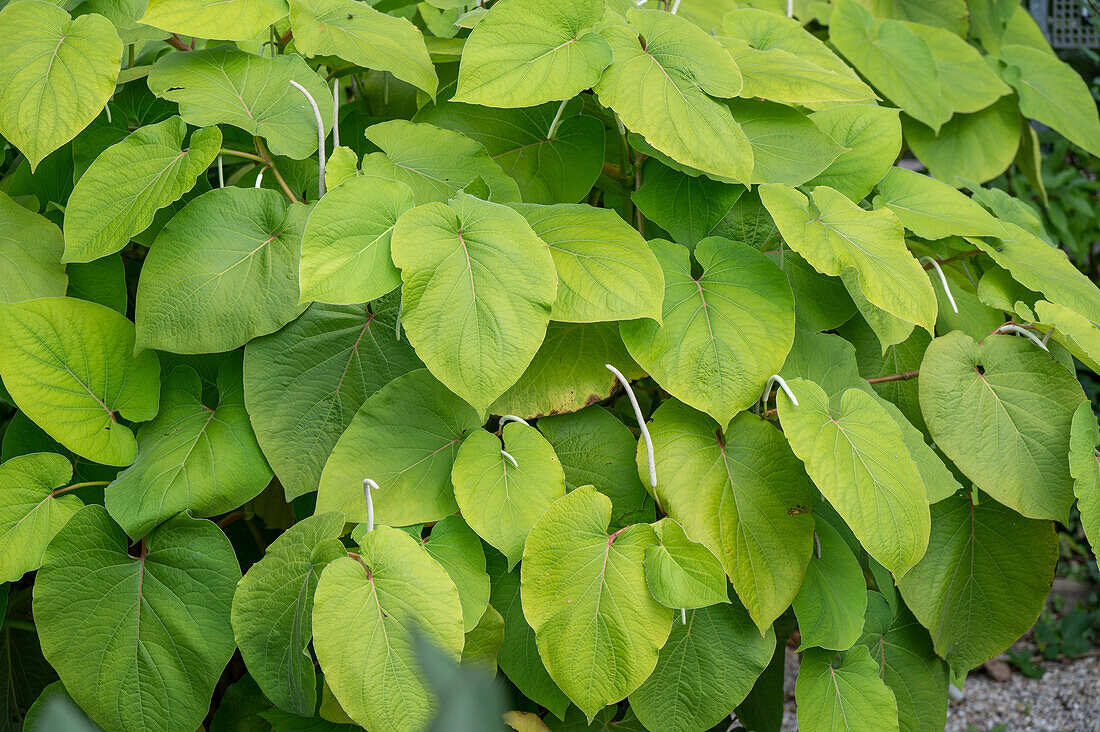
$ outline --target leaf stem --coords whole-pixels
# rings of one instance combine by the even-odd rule
[[[31,622],[8,618],[3,621],[3,626],[26,631],[37,632],[36,626]]]
[[[566,99],[561,101],[559,108],[558,108],[549,128],[546,139],[549,141],[553,140],[562,120],[562,115],[564,110],[570,99]]]
[[[940,279],[944,291],[953,311],[957,314],[959,311],[950,289],[945,275],[938,262],[932,257],[927,256],[919,258],[918,262],[923,263],[926,261],[934,268]]]
[[[909,380],[918,377],[920,372],[918,369],[897,374],[888,375],[884,376],[867,378],[866,380],[872,384]]]
[[[374,511],[373,502],[371,494],[372,490],[380,489],[377,483],[369,478],[363,480],[363,490],[366,506],[367,518],[365,522],[367,526],[366,533],[373,531],[374,525]]]
[[[514,467],[518,468],[518,463],[514,457],[503,449],[499,452],[501,452],[502,457],[506,458],[512,463]]]
[[[294,204],[300,202],[286,183],[265,147],[261,137],[257,136],[254,138],[257,151],[261,162],[265,163],[272,172],[281,188]]]
[[[247,518],[249,514],[244,511],[237,511],[227,515],[215,523],[220,528],[224,529],[229,525],[241,519]]]
[[[74,484],[52,491],[50,495],[51,497],[82,488],[88,487],[105,486],[109,485],[112,481],[88,481],[90,482],[85,482]]]
[[[316,101],[307,89],[292,79],[288,82],[306,97],[314,113],[317,130],[319,150],[318,151],[319,168],[318,189],[319,192],[318,197],[323,197],[325,193],[325,181],[324,183],[326,165],[325,132],[323,119]]]
[[[170,37],[165,40],[168,44],[181,51],[190,51],[194,49],[189,46],[182,40],[178,34],[173,33]]]
[[[1044,350],[1049,352],[1049,348],[1044,341],[1039,339],[1031,330],[1014,323],[1009,323],[999,327],[995,332],[996,334],[1015,333],[1027,337],[1038,346]]]
[[[525,419],[511,414],[507,414],[500,417],[498,424],[501,428],[508,422],[517,422],[529,427],[531,426]]]
[[[762,401],[765,405],[770,397],[773,387],[777,384],[790,399],[795,407],[799,406],[798,400],[788,386],[785,380],[777,374],[773,374],[768,380],[762,397]]]
[[[651,487],[656,487],[657,479],[653,447],[651,437],[642,412],[629,382],[621,372],[610,364],[605,364],[606,368],[613,373],[623,387],[633,408],[646,448],[650,483]]]
[[[264,163],[268,161],[256,154],[230,149],[222,148],[219,152],[220,155],[228,155],[236,157],[239,157],[251,160],[255,162]]]

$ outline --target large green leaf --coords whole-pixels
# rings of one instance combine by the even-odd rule
[[[365,156],[362,162],[363,175],[373,175],[402,182],[412,189],[415,203],[446,202],[478,178],[489,190],[489,199],[500,202],[514,202],[520,199],[518,185],[500,167],[481,144],[456,131],[428,124],[396,119],[371,126],[365,132],[367,139],[382,150]]]
[[[883,210],[865,211],[835,190],[824,186],[816,187],[809,198],[793,188],[780,185],[760,186],[761,200],[774,218],[785,241],[821,273],[841,277],[850,293],[862,295],[872,304],[897,318],[933,331],[937,310],[935,294],[923,268],[906,248],[901,224],[892,212]]]
[[[0,191],[0,302],[16,302],[35,298],[61,296],[66,293],[67,278],[65,268],[61,262],[64,244],[60,229],[49,220],[21,206],[4,193]]]
[[[953,185],[960,178],[983,182],[996,178],[1013,162],[1020,144],[1021,121],[1016,99],[1012,96],[1003,98],[975,114],[957,114],[935,133],[921,123],[906,118],[903,127],[906,141],[915,156],[928,168],[929,174]]]
[[[629,379],[642,378],[645,374],[634,362],[623,343],[617,323],[565,323],[550,321],[542,344],[519,379],[489,406],[492,414],[511,414],[527,418],[573,412],[610,397],[617,385],[616,378],[605,366],[612,363]]]
[[[968,496],[958,496],[933,505],[933,530],[927,554],[911,572],[897,583],[903,597],[921,624],[930,630],[937,654],[944,658],[956,672],[966,672],[1005,650],[1033,625],[1049,594],[1057,557],[1057,542],[1051,522],[1027,519],[993,501],[986,500],[975,506]]]
[[[854,0],[838,0],[829,18],[830,40],[855,68],[892,102],[916,119],[937,131],[951,116],[954,109],[941,93],[941,82],[931,47],[923,38],[902,22],[890,19],[878,21]]]
[[[299,281],[302,302],[314,301],[342,304],[355,304],[378,298],[400,286],[400,274],[391,259],[390,242],[394,226],[401,214],[413,207],[413,195],[408,186],[397,181],[369,176],[360,176],[347,181],[323,197],[311,211],[302,236]]]
[[[1082,527],[1090,542],[1100,542],[1100,461],[1096,449],[1100,442],[1100,430],[1090,402],[1082,402],[1075,411],[1072,421],[1069,458],[1071,474],[1074,480],[1074,490],[1081,516]]]
[[[214,38],[235,41],[249,41],[263,35],[269,26],[286,17],[288,8],[286,0],[149,0],[139,23],[165,31],[193,37]]]
[[[598,406],[591,406],[577,412],[541,418],[538,424],[539,429],[553,447],[564,471],[568,491],[584,485],[592,485],[612,500],[612,528],[638,522],[638,516],[649,501],[635,465],[637,440],[626,426],[605,409]]]
[[[1019,95],[1020,113],[1053,128],[1074,143],[1084,148],[1094,155],[1100,155],[1100,121],[1097,116],[1096,105],[1086,84],[1074,69],[1052,54],[1023,45],[1010,44],[1001,47],[998,55],[1007,67],[1003,72],[1005,80],[1014,87]]]
[[[434,97],[438,82],[436,72],[428,53],[422,32],[407,19],[388,15],[364,3],[353,0],[290,0],[290,17],[296,48],[306,56],[336,56],[354,65],[388,72]]]
[[[897,706],[893,693],[880,677],[878,667],[865,646],[857,646],[846,653],[838,666],[833,665],[835,652],[819,649],[810,649],[803,654],[795,690],[797,707],[798,729],[806,732],[896,732],[899,728]]]
[[[327,564],[347,554],[338,538],[343,529],[343,516],[335,511],[303,519],[283,533],[267,548],[263,558],[248,570],[238,585],[233,598],[231,619],[235,638],[249,671],[266,696],[280,707],[304,716],[313,714],[316,707],[316,675],[308,648],[312,635],[312,611],[318,578]]]
[[[179,199],[195,185],[195,179],[211,165],[221,146],[221,133],[216,127],[196,131],[185,146],[186,125],[178,116],[159,123],[139,128],[120,142],[106,149],[89,167],[78,181],[65,209],[65,262],[87,262],[114,253],[127,245],[132,237],[148,227],[157,211]]]
[[[724,15],[721,24],[725,35],[745,41],[752,48],[763,51],[779,50],[808,61],[819,67],[858,80],[856,73],[825,43],[805,28],[797,19],[785,17],[786,7],[781,7],[772,0],[773,8],[768,8],[768,0],[754,0],[741,4],[740,8]],[[797,15],[804,16],[809,14],[798,11]]]
[[[451,475],[457,501],[462,514],[478,534],[507,557],[509,570],[521,559],[525,540],[538,519],[551,504],[566,493],[564,474],[552,447],[540,433],[532,427],[515,422],[504,425],[501,438],[483,430],[476,430],[463,443],[458,452]],[[504,451],[515,460],[515,465],[505,456]]]
[[[902,141],[902,128],[897,110],[866,104],[847,104],[820,110],[810,115],[811,120],[824,132],[848,149],[837,157],[826,170],[811,181],[812,185],[832,187],[855,202],[867,195],[873,186],[888,172],[900,153]]]
[[[498,663],[502,672],[527,697],[536,703],[547,708],[558,718],[563,718],[571,702],[550,677],[538,652],[535,634],[524,616],[521,599],[521,583],[520,568],[508,571],[506,559],[500,553],[489,551],[487,558],[487,568],[491,578],[491,606],[498,609],[504,621],[504,638],[498,653]]]
[[[0,28],[5,29],[0,39],[0,135],[25,154],[33,171],[46,156],[72,139],[96,118],[114,92],[123,46],[111,22],[101,15],[91,14],[73,18],[58,5],[42,0],[15,0],[0,10]]]
[[[647,680],[630,695],[630,706],[646,729],[679,732],[709,729],[728,717],[731,709],[743,700],[770,660],[776,641],[771,628],[762,636],[743,608],[734,602],[688,611],[686,624],[675,622],[667,641],[661,649],[656,667]]]
[[[561,204],[550,206],[521,204],[514,207],[527,221],[533,231],[549,248],[558,276],[557,294],[551,312],[552,320],[571,322],[618,321],[645,318],[660,321],[664,282],[661,265],[641,235],[614,211],[581,204]]]
[[[422,109],[416,116],[416,120],[457,131],[482,144],[492,158],[517,184],[524,201],[537,204],[572,203],[579,201],[587,195],[601,172],[604,156],[604,133],[602,123],[596,118],[579,113],[583,107],[582,99],[565,105],[555,135],[549,136],[559,105],[553,102],[522,109],[496,109],[448,102]]]
[[[703,545],[688,538],[680,525],[666,516],[652,526],[659,543],[646,547],[644,564],[647,584],[654,599],[664,605],[675,609],[700,608],[728,601],[726,576],[721,562]]]
[[[409,628],[412,624],[433,643],[457,662],[463,646],[463,618],[458,592],[445,571],[414,538],[400,530],[381,525],[364,536],[358,558],[339,558],[323,570],[316,590],[313,611],[314,648],[327,682],[343,709],[357,723],[369,729],[412,732],[426,728],[433,715],[434,698],[417,663]]]
[[[724,430],[707,416],[671,399],[656,410],[650,427],[658,479],[654,494],[660,508],[683,527],[688,537],[705,545],[720,559],[737,592],[758,627],[765,630],[789,605],[796,595],[812,551],[813,520],[808,511],[812,493],[805,473],[778,430],[752,414],[742,413]],[[641,474],[647,471],[644,448],[637,447]]]
[[[462,515],[449,515],[433,526],[429,538],[421,542],[430,556],[440,564],[454,583],[459,595],[465,634],[474,631],[488,607],[490,596],[490,579],[486,571],[485,552],[481,541]]]
[[[5,358],[0,359],[0,377],[18,407],[48,434],[76,454],[107,465],[129,465],[137,455],[137,442],[129,426],[119,422],[119,417],[138,423],[156,416],[159,393],[159,364],[156,354],[146,351],[134,357],[134,326],[129,320],[107,307],[74,298],[43,298],[0,306],[0,333],[6,346]]]
[[[964,0],[857,0],[860,4],[867,8],[878,18],[891,18],[944,29],[961,36],[965,36],[968,26],[968,14],[975,12],[968,9],[977,3]]]
[[[627,14],[629,25],[614,23],[601,30],[613,49],[614,60],[594,87],[600,102],[614,111],[628,129],[643,136],[648,144],[677,161],[719,178],[748,183],[753,167],[753,156],[749,141],[725,105],[715,100],[736,97],[742,89],[741,75],[735,62],[718,41],[686,20],[667,12],[631,8]]]
[[[366,510],[362,489],[363,479],[371,478],[381,487],[372,495],[376,522],[399,526],[442,519],[457,510],[451,482],[451,470],[464,433],[481,425],[476,411],[450,392],[422,368],[398,377],[365,401],[337,442],[321,476],[317,500],[317,511],[340,510],[352,521],[366,520]]]
[[[213,523],[178,515],[155,529],[142,542],[139,557],[128,554],[128,538],[101,506],[83,507],[52,540],[34,585],[34,615],[45,657],[59,673],[70,695],[90,717],[106,729],[135,731],[156,728],[182,732],[197,729],[208,712],[214,687],[235,648],[229,612],[240,570],[230,542]],[[96,673],[89,673],[90,659],[94,659]]]
[[[937,445],[973,483],[998,501],[1031,518],[1066,519],[1074,497],[1067,459],[1073,412],[1086,397],[1074,376],[1029,340],[1007,335],[990,336],[980,345],[960,331],[933,340],[921,364],[919,394],[921,407],[931,434]]]
[[[551,253],[518,212],[460,193],[449,204],[431,203],[406,212],[396,223],[391,244],[394,263],[401,269],[403,285],[403,327],[421,359],[443,384],[482,412],[522,375],[541,344],[558,286]]]
[[[802,185],[824,171],[846,149],[818,128],[812,120],[801,112],[785,105],[765,101],[737,99],[729,101],[728,105],[749,141],[753,151],[754,165],[750,181],[754,183],[782,183],[794,186]]]
[[[397,342],[395,333],[396,301],[390,297],[390,302],[375,301],[368,307],[315,304],[280,332],[251,341],[245,348],[244,367],[245,404],[261,448],[290,500],[317,489],[324,465],[340,437],[365,399],[398,376],[422,366],[406,339]]]
[[[815,550],[792,605],[800,630],[800,649],[818,647],[835,650],[845,650],[851,647],[860,636],[864,626],[864,612],[867,600],[866,582],[858,560],[839,532],[821,516],[815,519]]]
[[[642,185],[632,194],[631,199],[643,215],[670,233],[676,242],[692,249],[704,238],[717,234],[721,223],[745,191],[745,187],[718,182],[702,176],[693,177],[675,170],[655,160],[646,161],[641,175]]]
[[[807,471],[823,494],[850,527],[870,555],[898,576],[904,575],[923,555],[928,542],[929,512],[923,479],[904,442],[901,430],[887,411],[869,393],[853,388],[831,398],[814,382],[797,379],[788,383],[799,405],[785,396],[777,397],[780,420],[794,452],[805,464]]]
[[[138,432],[138,455],[135,461],[105,491],[105,505],[112,516],[132,538],[138,538],[166,519],[185,510],[199,516],[213,516],[240,506],[258,495],[271,479],[272,474],[257,443],[245,408],[240,353],[236,353],[222,362],[217,374],[217,401],[208,407],[203,401],[203,385],[199,374],[190,366],[178,366],[166,375],[162,384],[160,409],[155,419],[143,425]]]
[[[332,96],[325,82],[297,54],[281,55],[274,58],[255,56],[226,45],[210,49],[164,55],[153,64],[148,77],[148,88],[159,97],[179,104],[179,112],[184,121],[196,126],[228,124],[265,139],[272,153],[301,160],[317,152],[318,140],[315,117],[303,95],[288,83],[292,80],[306,88],[318,103],[326,131],[332,127],[332,105],[322,101]]]
[[[867,596],[867,610],[863,633],[857,642],[867,648],[880,668],[879,674],[894,694],[898,708],[900,732],[940,732],[946,724],[948,700],[948,673],[944,662],[936,656],[928,633],[903,605],[894,612],[882,594],[868,591]]]
[[[894,213],[906,229],[925,239],[939,239],[951,236],[1002,236],[1004,226],[977,203],[950,185],[923,174],[893,166],[877,187],[881,197],[877,201]]]
[[[697,278],[693,275],[689,250],[658,239],[650,243],[664,271],[665,290],[662,325],[650,320],[623,322],[619,329],[633,358],[666,390],[686,403],[713,416],[722,425],[758,399],[769,376],[779,370],[794,338],[794,303],[787,277],[767,256],[743,244],[711,236],[696,245],[695,257],[704,272]]]
[[[51,453],[34,453],[10,458],[0,465],[0,484],[3,488],[0,504],[0,582],[17,582],[26,572],[38,569],[50,540],[83,505],[76,495],[63,495],[59,489],[72,477],[72,466],[64,456]],[[7,587],[0,584],[0,593],[6,602]]]
[[[935,62],[939,79],[940,91],[944,99],[956,113],[973,113],[988,107],[1001,97],[1011,94],[1012,90],[986,62],[979,51],[958,35],[948,30],[921,23],[904,22],[905,26],[927,43]]]
[[[510,0],[494,5],[478,23],[464,44],[455,101],[494,107],[531,107],[550,101],[566,100],[595,85],[604,69],[612,62],[612,46],[592,27],[604,17],[605,5],[601,0],[564,0],[551,4],[536,0]]]
[[[648,525],[631,526],[609,536],[606,531],[611,516],[612,501],[587,485],[568,494],[549,507],[529,534],[523,556],[521,581],[523,611],[536,635],[538,650],[553,680],[590,719],[601,709],[633,692],[652,672],[671,629],[673,611],[657,603],[648,593],[643,565],[644,549],[657,541]]]
[[[163,227],[144,262],[137,290],[136,321],[139,347],[150,347],[177,353],[205,353],[232,350],[256,337],[276,331],[303,311],[298,295],[299,246],[308,208],[299,204],[288,205],[284,196],[272,190],[228,187],[212,190],[191,201]]]

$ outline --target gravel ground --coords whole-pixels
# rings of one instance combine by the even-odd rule
[[[1042,679],[1032,679],[1015,672],[1007,681],[999,682],[984,673],[976,672],[969,677],[965,685],[963,701],[950,704],[946,732],[987,732],[1000,724],[1006,724],[1005,732],[1028,730],[1047,732],[1100,732],[1100,658],[1087,657],[1075,660],[1045,663],[1046,672]],[[787,696],[783,732],[795,732],[797,728],[793,698],[794,679],[798,666],[796,655],[788,648],[786,686]]]

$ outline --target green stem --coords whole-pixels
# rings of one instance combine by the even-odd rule
[[[256,154],[235,150],[222,148],[219,152],[219,154],[244,158],[263,164],[268,163],[265,159]]]
[[[3,626],[26,631],[37,632],[36,626],[33,623],[9,618],[3,621]]]
[[[90,481],[70,485],[53,491],[50,495],[54,496],[58,495],[82,488],[88,487],[105,486],[109,485],[112,481]]]

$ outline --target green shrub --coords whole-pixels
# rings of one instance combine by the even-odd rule
[[[0,470],[0,573],[4,602],[5,728],[33,727],[67,697],[105,730],[271,729],[479,730],[507,723],[518,729],[724,730],[731,713],[754,730],[778,729],[784,648],[797,626],[802,662],[795,693],[801,730],[940,730],[945,722],[948,683],[1009,647],[1040,615],[1058,559],[1054,528],[1077,505],[1086,536],[1100,539],[1099,428],[1073,369],[1100,364],[1100,291],[1050,244],[1033,209],[986,183],[1008,168],[1038,181],[1037,119],[1091,154],[1100,153],[1100,122],[1085,83],[1055,57],[1019,4],[979,0],[794,2],[791,20],[782,1],[685,0],[639,9],[629,0],[379,1],[321,0],[151,0],[147,3],[11,1],[0,12],[0,132],[8,144],[0,189],[0,372],[8,405]],[[934,177],[894,165],[907,148]],[[487,685],[476,669],[495,670],[504,687]]]

